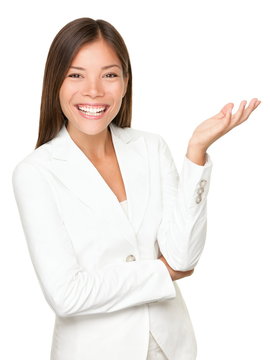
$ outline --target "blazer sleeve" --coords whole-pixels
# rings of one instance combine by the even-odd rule
[[[163,137],[160,136],[159,141],[160,166],[162,185],[163,215],[157,233],[157,239],[161,252],[170,266],[175,270],[184,271],[193,269],[197,264],[205,244],[207,225],[207,197],[209,189],[212,166],[212,162],[208,153],[206,155],[206,162],[204,166],[197,165],[185,156],[180,175],[179,175],[169,148]]]
[[[175,287],[168,270],[164,263],[158,259],[127,262],[110,264],[96,271],[88,271],[79,264],[70,239],[59,212],[54,192],[43,173],[33,164],[24,160],[15,167],[12,174],[12,181],[14,193],[23,229],[33,265],[44,295],[49,305],[58,316],[67,317],[93,314],[108,313],[134,306],[166,300],[176,296]]]

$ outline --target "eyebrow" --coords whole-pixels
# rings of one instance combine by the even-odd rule
[[[108,65],[101,68],[103,71],[103,69],[107,69],[113,67],[117,67],[121,69],[121,68],[120,66],[116,64],[111,64],[113,65]],[[75,66],[71,66],[69,67],[74,69],[86,71],[86,69],[82,67]]]

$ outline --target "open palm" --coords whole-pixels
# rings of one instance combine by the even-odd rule
[[[247,101],[243,100],[235,114],[232,114],[232,110],[235,104],[229,103],[224,106],[219,113],[208,119],[202,122],[194,131],[190,140],[189,144],[198,146],[205,151],[214,142],[228,132],[248,119],[251,113],[257,108],[261,101],[254,97],[246,108]]]

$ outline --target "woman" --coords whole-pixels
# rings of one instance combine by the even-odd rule
[[[232,115],[233,104],[229,103],[216,115],[205,121],[196,128],[188,144],[182,170],[179,176],[169,149],[163,138],[156,134],[131,128],[132,75],[129,57],[124,41],[115,28],[106,21],[81,18],[68,23],[56,36],[51,45],[45,67],[38,139],[35,149],[18,163],[13,172],[13,188],[31,259],[46,300],[56,314],[51,355],[52,360],[127,360],[161,359],[178,360],[192,360],[196,358],[196,341],[187,309],[176,280],[191,275],[203,249],[206,233],[206,203],[212,164],[206,149],[217,139],[247,119],[260,102],[255,97],[246,108],[246,101],[242,101],[236,113]]]

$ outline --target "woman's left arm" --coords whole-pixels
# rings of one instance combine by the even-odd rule
[[[255,110],[260,103],[258,99],[252,99],[248,107],[245,109],[246,101],[242,101],[238,110],[233,116],[232,113],[233,103],[226,104],[219,113],[203,122],[195,129],[189,142],[187,151],[180,176],[179,176],[170,151],[168,146],[160,135],[160,161],[162,181],[163,210],[163,214],[161,222],[157,232],[157,240],[162,254],[171,268],[177,271],[187,271],[193,269],[196,265],[200,257],[205,243],[207,223],[207,197],[209,189],[212,166],[212,162],[207,150],[212,143],[236,126],[247,120],[253,110]]]

